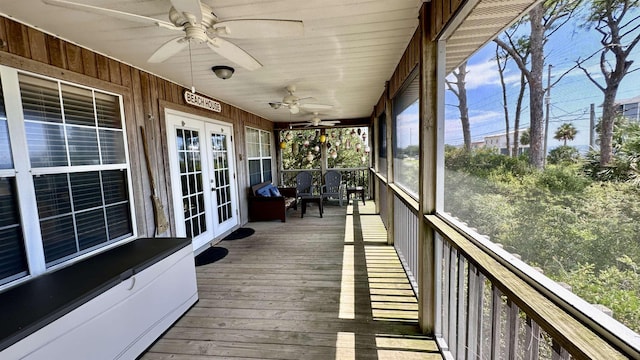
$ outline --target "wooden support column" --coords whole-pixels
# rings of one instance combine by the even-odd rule
[[[371,148],[372,150],[370,158],[372,162],[372,166],[377,169],[379,162],[379,154],[378,150],[381,145],[379,139],[379,130],[380,132],[379,124],[380,120],[378,115],[376,113],[376,107],[374,106],[372,114],[373,114],[372,122],[373,126],[369,133],[369,140],[372,145]],[[373,184],[374,193],[373,194],[373,198],[375,201],[375,213],[380,215],[380,186],[378,186],[378,178],[374,176],[374,172],[370,172],[369,181],[370,179],[370,184]]]
[[[394,245],[394,193],[390,186],[390,184],[394,182],[393,151],[393,133],[394,133],[392,117],[393,111],[393,105],[390,96],[389,83],[387,80],[385,87],[385,115],[386,127],[387,149],[387,197],[387,217],[388,215],[387,224],[388,224],[387,231],[387,241],[388,245]]]
[[[420,85],[419,104],[420,113],[419,172],[419,222],[418,255],[419,322],[422,331],[427,334],[435,334],[436,312],[436,276],[434,248],[435,240],[435,233],[426,223],[424,215],[433,214],[436,208],[436,191],[437,145],[438,123],[437,119],[438,109],[438,92],[437,81],[438,53],[437,43],[433,41],[429,23],[432,2],[424,3],[420,11],[420,25],[421,38],[419,72]]]

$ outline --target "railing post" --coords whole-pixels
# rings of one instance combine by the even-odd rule
[[[418,253],[419,265],[418,269],[419,289],[419,324],[423,332],[429,334],[435,334],[436,325],[436,299],[435,256],[434,251],[435,233],[427,224],[424,218],[424,214],[433,214],[436,208],[437,135],[438,93],[437,68],[442,65],[438,63],[438,50],[437,43],[432,38],[429,23],[432,2],[423,3],[420,13],[420,25],[421,38],[419,70],[420,91],[419,98],[420,149],[419,168],[419,230]]]

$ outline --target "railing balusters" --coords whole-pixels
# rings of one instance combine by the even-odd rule
[[[517,347],[519,335],[519,309],[511,300],[507,300],[507,318],[506,322],[507,326],[505,330],[506,332],[505,336],[506,338],[505,345],[506,347],[505,351],[508,356],[508,360],[515,360],[518,349]]]
[[[491,359],[496,360],[501,359],[500,355],[501,345],[501,325],[502,303],[501,294],[499,290],[496,286],[492,284],[492,302],[491,321],[492,319],[491,328]]]
[[[464,358],[463,354],[465,353],[466,337],[466,306],[467,292],[466,280],[468,276],[467,274],[466,259],[460,255],[458,257],[457,282],[458,280],[457,289],[457,333],[458,335],[456,340],[457,344],[457,352],[460,358]]]
[[[449,289],[450,287],[448,303],[450,308],[449,317],[449,336],[448,340],[449,346],[453,353],[457,347],[453,342],[457,340],[457,336],[456,332],[457,328],[457,321],[456,323],[457,316],[456,312],[457,308],[457,269],[457,252],[455,248],[451,248],[449,263]],[[454,358],[456,356],[455,352],[454,354]]]
[[[467,324],[466,344],[467,360],[472,360],[476,359],[480,352],[478,337],[480,333],[480,322],[482,311],[482,300],[483,296],[480,281],[480,274],[477,268],[472,264],[468,262],[468,278],[467,307]]]

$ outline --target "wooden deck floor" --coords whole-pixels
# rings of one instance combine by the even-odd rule
[[[263,222],[246,224],[256,231],[254,235],[240,240],[224,241],[216,246],[228,249],[227,256],[212,264],[197,267],[199,302],[144,354],[143,359],[354,359],[442,359],[433,340],[420,334],[417,324],[417,303],[394,249],[386,244],[386,233],[379,216],[373,214],[373,202],[364,206],[325,206],[324,218],[319,218],[317,207],[311,206],[302,220],[298,212],[289,211],[287,222]]]

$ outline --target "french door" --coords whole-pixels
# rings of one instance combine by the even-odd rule
[[[237,193],[232,136],[232,127],[227,124],[213,121],[196,116],[171,110],[166,110],[167,133],[169,149],[168,149],[173,192],[174,212],[177,236],[191,237],[194,251],[235,226],[238,222],[237,205]]]

